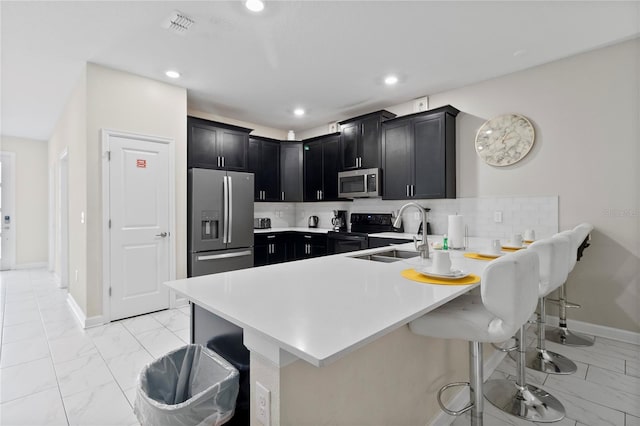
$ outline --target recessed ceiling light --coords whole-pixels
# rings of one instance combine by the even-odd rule
[[[398,81],[398,77],[394,75],[390,75],[386,77],[385,76],[384,83],[388,85],[393,85],[397,83]]]
[[[169,70],[165,72],[165,75],[170,78],[175,79],[179,78],[180,77],[180,73],[174,70]]]
[[[264,2],[261,0],[248,0],[245,2],[245,6],[250,10],[254,12],[259,12],[263,10],[264,8]]]
[[[305,110],[301,108],[297,108],[293,111],[295,116],[303,116],[305,114]]]

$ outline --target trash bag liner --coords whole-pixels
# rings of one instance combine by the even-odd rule
[[[142,426],[200,426],[221,425],[233,417],[239,386],[239,374],[237,369],[216,353],[200,345],[192,344],[174,350],[146,365],[138,376],[134,411]]]

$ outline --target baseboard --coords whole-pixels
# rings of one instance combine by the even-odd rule
[[[87,317],[82,309],[77,303],[70,292],[67,296],[67,301],[73,313],[83,329],[99,326],[104,324],[103,318],[101,315],[97,316]]]
[[[483,368],[483,381],[486,381],[493,373],[500,364],[507,354],[506,352],[495,351],[484,363]],[[461,389],[448,404],[454,410],[462,408],[469,403],[469,393],[467,388],[461,388]],[[440,411],[430,424],[430,426],[449,426],[455,421],[456,417],[449,415],[443,411]]]
[[[568,319],[567,321],[569,330],[573,331],[606,338],[633,344],[640,345],[640,333],[596,324],[589,323],[577,320]],[[554,316],[547,316],[546,321],[547,325],[554,326],[558,326],[558,317]]]
[[[37,262],[33,263],[27,263],[15,264],[12,269],[18,270],[31,269],[40,269],[47,268],[48,266],[48,262]]]

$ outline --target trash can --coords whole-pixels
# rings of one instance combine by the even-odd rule
[[[233,415],[239,387],[239,375],[238,370],[216,353],[200,345],[190,344],[168,353],[145,366],[138,377],[134,412],[142,426],[200,426],[221,425],[229,420]]]
[[[240,331],[239,333],[230,333],[217,336],[207,342],[207,347],[224,358],[239,371],[239,392],[237,397],[234,416],[228,425],[233,426],[246,426],[250,424],[250,353],[243,343],[243,335]]]

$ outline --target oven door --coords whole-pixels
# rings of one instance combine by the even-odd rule
[[[367,234],[332,232],[330,231],[327,238],[328,246],[327,250],[329,254],[343,253],[361,250],[368,248],[368,238]]]

